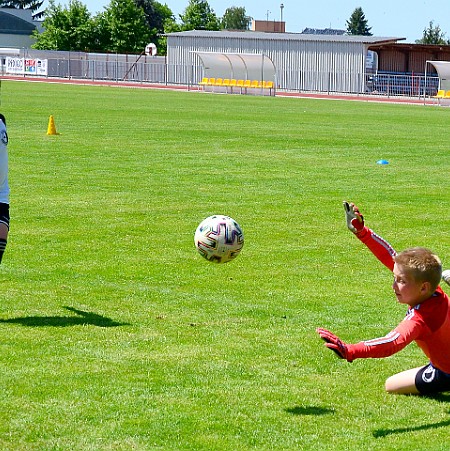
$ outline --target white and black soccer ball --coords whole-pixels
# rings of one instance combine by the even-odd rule
[[[194,237],[195,245],[199,253],[208,261],[218,263],[225,263],[230,261],[237,257],[242,249],[244,244],[244,235],[240,226],[235,220],[228,216],[222,215],[213,215],[203,220],[197,228]]]

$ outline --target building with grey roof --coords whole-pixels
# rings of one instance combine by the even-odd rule
[[[357,93],[366,92],[366,60],[369,47],[374,45],[394,43],[405,38],[389,37],[335,35],[289,33],[270,33],[247,31],[198,31],[194,30],[167,34],[167,45],[168,79],[169,83],[197,84],[204,74],[204,68],[197,52],[259,54],[266,56],[273,62],[276,72],[276,84],[279,89],[299,91],[340,92]]]
[[[36,41],[32,37],[33,31],[36,29],[41,29],[41,23],[33,20],[32,17],[32,11],[28,9],[0,8],[0,47],[29,48]]]

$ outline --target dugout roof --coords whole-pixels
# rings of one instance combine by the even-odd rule
[[[425,69],[425,78],[427,75],[427,67],[428,63],[435,67],[439,78],[439,89],[446,90],[450,90],[450,61],[427,61]]]
[[[204,76],[209,78],[216,77],[233,79],[269,81],[275,81],[275,66],[273,62],[268,56],[263,54],[216,52],[193,51],[200,59],[204,69]]]

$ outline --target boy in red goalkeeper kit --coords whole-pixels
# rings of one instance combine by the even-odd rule
[[[407,370],[389,377],[386,381],[385,386],[387,392],[401,394],[430,395],[450,390],[450,302],[448,297],[439,286],[442,274],[442,267],[439,257],[426,248],[416,247],[398,253],[382,238],[365,226],[363,216],[355,205],[344,201],[344,208],[348,227],[362,243],[364,243],[380,262],[393,272],[394,278],[392,288],[399,303],[408,305],[408,309],[405,317],[396,328],[383,337],[363,341],[356,344],[348,344],[326,329],[318,328],[317,332],[325,342],[325,346],[332,350],[341,358],[350,362],[359,358],[383,358],[397,353],[414,340],[428,358],[429,363],[424,366]]]

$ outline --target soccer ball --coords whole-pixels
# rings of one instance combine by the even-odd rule
[[[218,263],[225,263],[232,260],[238,256],[244,244],[244,236],[241,228],[237,222],[229,216],[219,215],[213,215],[203,220],[197,228],[194,237],[195,245],[199,253],[208,261]]]

